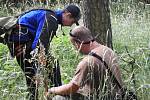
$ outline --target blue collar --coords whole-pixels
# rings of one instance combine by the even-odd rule
[[[62,16],[63,10],[59,9],[54,11],[58,20],[58,23],[62,25]]]

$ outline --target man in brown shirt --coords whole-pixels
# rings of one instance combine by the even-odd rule
[[[84,54],[86,55],[81,61],[78,65],[76,69],[75,74],[72,80],[67,84],[57,87],[50,88],[48,94],[53,93],[57,95],[52,99],[57,100],[86,100],[113,100],[120,100],[119,98],[121,95],[120,88],[117,84],[121,85],[122,86],[123,85],[120,72],[116,54],[109,48],[96,42],[92,36],[90,30],[83,26],[78,26],[73,29],[70,33],[70,39],[72,43],[79,52]],[[101,60],[96,57],[92,55],[93,53],[103,59]],[[117,80],[118,84],[116,82]],[[106,64],[103,63],[105,62]]]

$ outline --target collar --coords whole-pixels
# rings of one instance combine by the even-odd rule
[[[62,25],[62,18],[63,10],[59,9],[54,11],[58,20],[58,23]]]

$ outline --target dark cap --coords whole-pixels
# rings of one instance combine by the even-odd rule
[[[76,25],[80,25],[79,24],[78,22],[81,17],[81,15],[79,7],[78,7],[75,5],[71,5],[73,4],[69,5],[65,8],[65,9],[71,13],[71,14],[74,18],[76,22]]]

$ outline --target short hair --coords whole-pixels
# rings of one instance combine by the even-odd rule
[[[72,31],[71,29],[70,36],[73,37],[76,41],[81,43],[82,41],[83,44],[87,44],[91,42],[92,41],[94,41],[94,39],[92,35],[90,30],[87,28],[83,26],[76,26]]]
[[[80,8],[76,5],[71,4],[71,5],[66,6],[64,10],[65,12],[66,10],[71,13],[72,17],[75,19],[76,25],[79,25],[78,21],[79,21],[81,17],[81,13]]]

